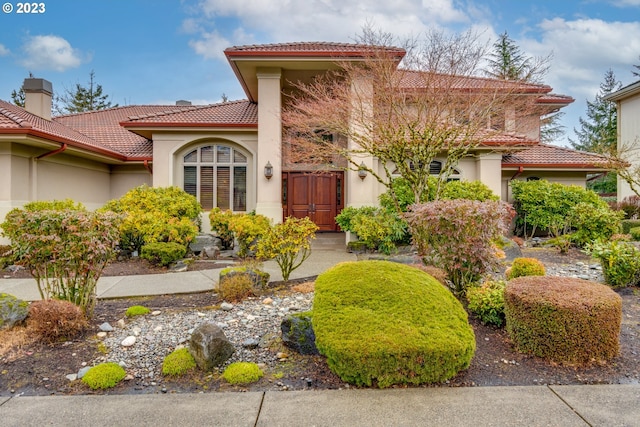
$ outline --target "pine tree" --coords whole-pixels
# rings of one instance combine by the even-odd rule
[[[11,98],[14,104],[20,107],[24,108],[25,106],[25,93],[23,88],[21,87],[18,91],[14,90],[11,93]]]
[[[113,105],[108,99],[109,95],[103,94],[103,90],[101,85],[95,82],[95,73],[92,69],[90,73],[90,78],[87,86],[76,83],[74,90],[65,89],[65,94],[57,99],[58,103],[57,108],[59,113],[64,114],[77,113],[89,111],[101,110],[118,106],[118,104]]]
[[[578,141],[569,140],[574,149],[599,153],[608,154],[616,147],[617,137],[617,112],[615,103],[602,99],[607,95],[620,89],[622,85],[620,81],[616,80],[613,70],[609,69],[605,74],[604,81],[600,84],[600,88],[593,101],[587,101],[587,118],[579,118],[580,130],[574,128],[574,131],[578,137]]]

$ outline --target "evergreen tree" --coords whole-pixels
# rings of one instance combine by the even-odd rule
[[[488,64],[488,68],[484,70],[485,74],[490,77],[504,80],[521,81],[531,83],[539,83],[547,72],[549,68],[550,56],[543,58],[536,58],[527,56],[522,52],[517,44],[509,37],[506,30],[493,45],[493,50],[489,55]],[[546,115],[541,119],[540,142],[547,143],[559,138],[564,134],[564,127],[561,123],[561,119],[564,113],[560,112],[555,112]]]
[[[92,69],[90,73],[90,78],[87,86],[76,83],[74,90],[65,89],[65,94],[57,99],[58,104],[56,107],[59,113],[63,114],[76,113],[106,109],[119,106],[117,104],[113,105],[108,99],[109,95],[103,94],[103,90],[101,85],[95,82],[95,73]]]
[[[14,104],[20,107],[24,108],[25,106],[25,93],[23,88],[21,87],[18,91],[14,90],[11,93],[11,98]]]
[[[615,103],[602,99],[607,95],[620,89],[622,85],[620,81],[616,80],[613,70],[611,68],[605,73],[604,80],[600,85],[600,89],[593,101],[587,101],[587,118],[579,118],[580,130],[574,128],[574,131],[578,137],[578,141],[569,140],[573,148],[579,150],[606,154],[610,154],[612,150],[616,148],[617,138],[617,112]]]

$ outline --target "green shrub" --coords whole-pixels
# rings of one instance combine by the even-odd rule
[[[624,198],[620,203],[615,204],[614,208],[621,211],[625,213],[625,217],[627,220],[636,221],[638,222],[638,226],[640,226],[640,197],[637,195],[633,195]],[[624,232],[627,233],[628,229]]]
[[[336,222],[343,231],[349,231],[355,233],[360,241],[369,249],[377,249],[387,254],[389,254],[396,249],[396,244],[407,240],[407,223],[395,213],[381,208],[366,206],[361,208],[348,207],[342,210],[340,214],[336,217]]]
[[[235,237],[239,242],[238,256],[243,257],[248,257],[255,248],[258,238],[267,233],[271,225],[269,219],[262,215],[253,212],[246,214],[234,214],[229,220],[229,230],[234,233]]]
[[[538,260],[534,258],[515,258],[510,268],[505,273],[507,280],[510,280],[518,277],[527,276],[545,276],[545,268],[543,264]]]
[[[639,241],[640,239],[640,226],[638,227],[630,228],[629,233],[634,241]]]
[[[599,260],[602,267],[605,283],[615,288],[637,285],[640,281],[640,251],[631,243],[615,240],[604,242],[596,242],[587,246],[586,250],[590,255]]]
[[[623,212],[611,210],[607,205],[601,206],[597,206],[587,203],[581,202],[572,207],[569,212],[567,219],[571,228],[575,230],[571,235],[571,241],[580,247],[597,240],[604,240],[608,239],[615,234],[620,233],[621,229],[620,223],[623,217]]]
[[[131,190],[119,199],[110,201],[100,210],[106,210],[124,214],[124,219],[120,227],[121,245],[122,249],[140,251],[143,245],[158,242],[173,242],[182,244],[186,246],[197,234],[200,223],[200,214],[202,210],[199,203],[195,197],[176,187],[155,188],[142,185]]]
[[[225,301],[234,302],[239,302],[249,297],[258,295],[251,277],[247,274],[231,274],[233,275],[221,276],[217,290],[221,299]]]
[[[132,317],[149,314],[150,310],[150,309],[146,307],[139,305],[133,305],[135,306],[131,306],[126,310],[125,315],[128,317]]]
[[[118,240],[118,229],[121,218],[112,212],[89,212],[81,210],[52,210],[30,211],[22,209],[14,209],[7,214],[5,222],[0,225],[5,236],[11,240],[15,262],[26,267],[35,279],[42,299],[60,299],[69,301],[81,307],[87,316],[91,317],[96,298],[96,284],[105,266],[115,257]]]
[[[88,327],[88,322],[81,309],[76,305],[68,301],[56,300],[39,300],[31,303],[29,307],[28,324],[32,331],[45,341],[53,342],[63,338],[69,340],[74,338]]]
[[[12,253],[12,249],[10,245],[0,245],[0,270],[2,270],[8,266],[13,264],[14,262],[14,258]]]
[[[640,227],[640,220],[638,219],[632,219],[634,220],[629,219],[625,219],[621,221],[622,231],[623,234],[630,234],[630,230],[633,228]]]
[[[151,263],[163,266],[167,266],[183,258],[186,253],[186,247],[182,244],[171,242],[157,242],[144,245],[141,250],[141,258],[149,260]]]
[[[538,231],[546,231],[554,237],[569,232],[570,226],[568,219],[571,209],[580,203],[586,203],[596,208],[608,208],[607,204],[593,191],[574,185],[569,186],[544,180],[528,181],[512,180],[511,184],[514,201],[513,205],[517,213],[516,220],[516,233],[526,236],[532,236]]]
[[[460,199],[482,201],[499,201],[500,197],[493,192],[488,186],[479,180],[473,181],[448,181],[443,187],[442,193],[440,198],[446,200],[455,200]]]
[[[484,273],[497,266],[499,260],[492,242],[505,234],[514,212],[507,203],[491,201],[482,202],[459,199],[460,200],[443,200],[410,206],[410,211],[404,214],[408,222],[414,245],[425,264],[437,266],[445,270],[453,285],[454,293],[463,294],[467,286],[480,280]]]
[[[228,383],[233,384],[246,385],[258,381],[264,374],[257,364],[249,362],[236,362],[229,365],[223,372],[222,376]]]
[[[210,226],[212,231],[221,239],[224,248],[230,249],[233,248],[234,238],[233,232],[230,229],[230,223],[233,213],[231,210],[222,210],[215,206],[209,213]]]
[[[459,301],[444,287],[431,276],[413,267],[386,261],[343,262],[321,274],[316,280],[312,320],[318,351],[327,357],[329,368],[343,380],[361,386],[376,383],[381,388],[396,384],[418,384],[444,381],[469,366],[475,350],[475,338],[466,313]]]
[[[504,297],[505,281],[487,281],[481,285],[483,286],[467,288],[466,295],[468,302],[468,309],[478,317],[483,324],[491,324],[499,327],[503,325],[505,319],[504,310]]]
[[[609,360],[617,355],[619,348],[619,337],[621,322],[621,298],[609,288],[600,284],[583,280],[563,277],[531,277],[519,277],[507,283],[505,291],[505,306],[506,328],[509,335],[519,352],[530,353],[557,362],[565,362],[575,364],[584,364]]]
[[[196,363],[194,358],[186,347],[175,350],[164,358],[162,366],[162,372],[164,375],[179,376],[184,374],[196,368]]]
[[[318,226],[307,217],[301,218],[287,217],[283,223],[277,224],[269,228],[265,234],[258,240],[256,247],[256,257],[259,259],[270,259],[274,258],[280,268],[284,281],[287,282],[292,271],[299,267],[311,254],[311,241],[315,236]]]
[[[68,210],[85,211],[86,209],[82,203],[74,201],[70,199],[63,200],[37,201],[26,203],[23,207],[24,210],[33,212],[46,210],[61,211]]]
[[[88,370],[82,378],[82,382],[88,385],[92,390],[113,388],[117,384],[126,377],[126,372],[119,364],[112,362],[108,362],[97,365]]]

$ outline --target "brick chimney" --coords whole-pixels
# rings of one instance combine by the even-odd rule
[[[31,113],[47,120],[51,120],[52,99],[53,90],[52,89],[52,83],[44,79],[36,78],[25,78],[23,85],[23,89],[25,93],[25,109]]]

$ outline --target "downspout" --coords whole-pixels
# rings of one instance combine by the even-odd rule
[[[518,168],[518,169],[514,175],[510,178],[510,181],[512,181],[521,175],[524,171],[524,166],[520,165]],[[510,187],[511,186],[507,185],[507,201],[510,199],[509,192]]]
[[[60,153],[64,152],[67,148],[67,144],[63,143],[59,148],[49,152],[40,155],[35,158],[36,160],[40,160],[44,158],[59,154]]]
[[[150,175],[153,175],[152,167],[149,163],[149,160],[145,159],[143,163],[144,166],[147,171],[148,171]]]

